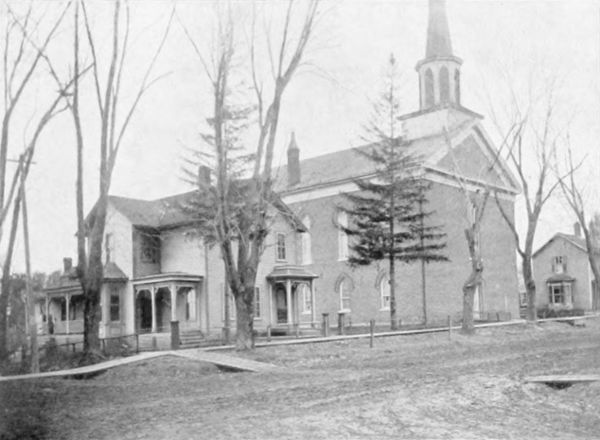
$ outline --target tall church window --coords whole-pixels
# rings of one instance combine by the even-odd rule
[[[440,103],[448,103],[450,99],[450,95],[449,74],[448,69],[444,66],[442,66],[439,73],[440,77],[439,79],[440,89]]]
[[[346,280],[341,280],[338,285],[338,290],[340,301],[340,311],[350,312],[350,295],[349,288],[348,284]]]
[[[461,95],[460,86],[460,72],[457,68],[454,73],[454,80],[455,94],[455,98],[454,100],[456,104],[460,105],[460,93]]]
[[[434,96],[434,83],[433,74],[431,69],[427,69],[425,73],[425,107],[433,107],[435,103]]]
[[[348,251],[348,234],[341,229],[338,229],[338,260],[347,260],[349,252]],[[339,227],[348,227],[348,217],[346,212],[340,211],[337,219]]]
[[[301,234],[302,261],[302,264],[312,264],[311,239],[311,235],[310,231],[311,225],[310,219],[308,216],[303,219],[303,223],[307,230]]]
[[[389,310],[390,308],[391,293],[390,292],[390,279],[386,276],[381,278],[379,285],[380,299],[380,308],[383,310]]]

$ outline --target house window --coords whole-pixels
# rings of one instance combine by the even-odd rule
[[[342,228],[348,228],[348,217],[346,212],[340,211],[338,214],[338,223],[339,227],[338,232],[338,260],[347,260],[349,252],[348,251],[348,236],[346,232]]]
[[[340,281],[338,286],[338,290],[340,301],[340,311],[349,312],[350,310],[350,297],[347,282],[344,280]]]
[[[119,295],[118,293],[114,293],[110,295],[110,300],[109,311],[110,321],[114,322],[116,321],[120,321],[120,300]]]
[[[111,233],[106,233],[105,236],[105,249],[106,261],[107,263],[111,261],[114,256],[113,251],[113,234]]]
[[[307,229],[307,231],[301,234],[302,259],[302,264],[308,265],[312,263],[311,241],[310,226],[311,228],[310,218],[306,217],[304,218],[303,223]]]
[[[280,261],[285,261],[286,259],[286,239],[285,234],[281,233],[277,233],[277,250],[276,248],[277,255],[277,260]]]
[[[160,256],[159,253],[159,249],[160,243],[158,237],[147,234],[141,236],[141,244],[140,255],[142,263],[158,264]]]
[[[253,300],[254,308],[254,318],[259,318],[261,317],[260,296],[260,288],[255,286],[254,291],[254,296]]]
[[[572,302],[572,291],[570,283],[551,283],[548,285],[549,293],[549,303],[553,305],[570,305]]]
[[[302,284],[299,286],[301,290],[302,309],[302,313],[305,314],[310,314],[312,311],[312,296],[311,291],[308,285],[306,284]]]
[[[553,273],[560,274],[567,273],[566,256],[555,256],[552,260],[552,269]]]
[[[379,286],[380,298],[380,306],[382,310],[389,310],[390,306],[391,296],[390,281],[388,277],[383,277],[380,282]]]

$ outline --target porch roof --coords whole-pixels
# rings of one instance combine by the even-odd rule
[[[166,273],[161,273],[149,275],[137,278],[132,280],[132,284],[137,287],[138,286],[155,284],[160,283],[168,283],[172,282],[179,283],[196,283],[202,281],[204,277],[201,275],[185,273],[186,272],[168,272]]]
[[[300,266],[290,265],[285,265],[283,266],[276,266],[271,273],[267,275],[267,279],[271,279],[275,280],[282,279],[311,279],[318,278],[318,275],[308,271],[304,267]]]
[[[570,276],[570,275],[564,273],[562,274],[556,274],[550,277],[546,280],[546,283],[550,284],[551,283],[556,283],[565,282],[570,283],[575,281],[575,278]]]

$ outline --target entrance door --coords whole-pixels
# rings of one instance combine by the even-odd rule
[[[137,296],[136,313],[137,322],[140,330],[145,330],[149,331],[152,327],[152,311],[151,296],[150,292],[146,291],[140,291]]]
[[[285,289],[282,287],[277,287],[275,294],[275,300],[277,315],[277,323],[282,324],[287,324],[287,298]]]

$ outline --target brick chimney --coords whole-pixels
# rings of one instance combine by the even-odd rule
[[[288,181],[288,186],[292,186],[298,184],[301,179],[299,157],[299,149],[297,145],[294,132],[292,132],[290,141],[287,152],[287,159]]]
[[[573,226],[574,231],[574,235],[577,237],[581,237],[581,225],[578,223],[580,222],[575,222]]]
[[[72,258],[63,258],[63,269],[65,274],[69,274],[71,272],[72,268]]]
[[[208,166],[202,165],[200,165],[198,169],[198,182],[200,187],[209,187],[211,182],[211,170]]]

